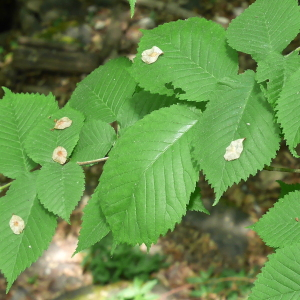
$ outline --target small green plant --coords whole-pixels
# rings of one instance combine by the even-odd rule
[[[135,278],[132,286],[130,286],[127,288],[119,292],[114,300],[157,300],[159,296],[152,293],[150,293],[153,288],[157,283],[156,279],[145,283],[144,281],[138,278]]]
[[[0,173],[14,180],[0,203],[0,267],[8,282],[7,291],[20,273],[34,262],[48,246],[55,231],[58,216],[70,223],[70,215],[82,196],[85,185],[83,166],[106,161],[99,184],[84,210],[83,222],[76,253],[91,246],[112,232],[115,245],[125,243],[132,245],[145,243],[148,247],[177,224],[188,209],[206,212],[200,196],[194,195],[201,170],[215,193],[215,206],[226,189],[263,169],[296,172],[300,171],[270,166],[283,139],[294,157],[300,158],[296,148],[300,141],[300,67],[299,48],[284,56],[283,52],[300,31],[300,12],[297,0],[258,0],[230,23],[228,30],[215,23],[201,18],[194,18],[168,23],[143,33],[134,63],[122,57],[110,61],[87,76],[76,88],[66,106],[60,110],[53,95],[14,94],[4,87],[5,95],[0,102]],[[282,299],[300,299],[300,226],[300,187],[283,186],[281,198],[252,228],[260,235],[267,245],[276,249],[257,278],[249,300]],[[238,51],[250,54],[257,63],[257,71],[247,70],[239,75]],[[111,127],[111,122],[118,122],[117,132]],[[130,0],[132,9],[136,0]]]
[[[134,247],[124,244],[119,245],[112,251],[112,238],[110,234],[98,243],[94,245],[89,249],[89,253],[83,263],[87,269],[91,270],[93,277],[95,283],[105,284],[110,282],[116,282],[120,280],[131,280],[137,277],[144,281],[149,279],[150,275],[166,265],[164,262],[164,257],[158,254],[150,255],[141,251],[139,247]]]
[[[199,277],[194,277],[187,280],[194,285],[194,289],[191,293],[191,297],[203,297],[200,299],[210,299],[208,295],[214,294],[218,294],[219,297],[229,300],[236,300],[247,299],[247,297],[250,293],[250,291],[253,286],[254,278],[256,274],[252,272],[248,274],[244,271],[237,272],[233,270],[222,270],[221,274],[215,273],[215,269],[211,268],[206,271],[201,271]]]
[[[38,278],[38,275],[34,275],[30,277],[27,279],[27,282],[32,285],[35,284]]]

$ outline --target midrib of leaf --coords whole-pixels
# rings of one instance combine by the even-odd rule
[[[173,143],[168,144],[165,148],[161,153],[160,155],[155,158],[157,159],[152,160],[148,166],[148,167],[145,168],[145,172],[144,173],[157,162],[160,158],[162,156],[172,147],[179,141],[182,136],[190,130],[190,128],[194,126],[198,121],[196,119],[194,123],[193,123],[189,126],[185,126],[183,127],[188,127],[187,129],[179,132],[181,135],[176,139],[171,142]]]
[[[99,94],[96,93],[95,90],[90,87],[90,85],[87,85],[82,82],[83,86],[85,86],[86,89],[91,91],[101,102],[100,104],[105,104],[105,106],[111,113],[111,114],[115,115],[115,113],[112,109],[118,104],[118,101],[115,105],[115,102],[113,102],[111,103],[111,107],[108,106],[109,100],[112,93],[112,92],[116,90],[117,89],[111,89],[111,91],[109,95],[106,96],[108,97],[100,97]],[[117,86],[117,82],[118,82],[121,75],[120,73],[116,75],[119,77],[115,78],[115,82],[116,82],[115,86]],[[106,86],[105,90],[104,90],[103,94],[106,95],[106,92],[109,87],[110,86]],[[117,91],[121,90],[120,89],[120,86],[118,86]],[[97,106],[99,106],[99,104],[97,101]],[[105,102],[105,98],[107,99]],[[102,90],[99,91],[102,92]]]
[[[149,169],[151,173],[152,170],[153,172],[153,166],[166,154],[169,149],[174,147],[180,140],[184,135],[186,133],[190,130],[191,126],[192,127],[199,122],[196,119],[186,130],[180,131],[181,135],[179,136],[168,145],[165,148],[155,159],[151,160],[149,165],[147,166],[146,167],[144,172],[142,172],[142,176],[140,178],[136,187],[133,191],[132,196],[134,200],[134,205],[136,208],[139,204],[136,201],[136,189],[139,189],[139,184],[143,181],[145,180],[144,175],[148,173]],[[178,214],[171,205],[170,206],[168,202],[166,202],[166,206],[172,208],[174,212],[178,215]],[[155,222],[150,226],[154,226],[154,227],[156,231],[156,224]],[[166,214],[168,214],[168,218],[171,219],[167,211],[166,210]],[[177,204],[180,205],[180,201],[177,201]],[[156,203],[156,202],[152,203],[155,207]],[[123,210],[128,214],[127,210]],[[131,197],[127,197],[130,199]],[[138,222],[137,225],[139,226]]]
[[[97,98],[98,99],[101,101],[100,105],[99,105],[98,101],[96,104],[98,107],[101,106],[101,104],[104,104],[107,109],[109,109],[109,111],[113,114],[115,114],[112,110],[107,104],[108,102],[103,101],[104,99],[97,94],[94,90],[95,89],[91,89],[89,85],[86,85],[82,82],[81,84],[88,90],[90,90]]]
[[[180,48],[176,47],[176,43],[175,46],[170,40],[169,45],[170,45],[174,47],[178,51],[174,51],[174,53],[179,53],[181,57],[186,59],[193,64],[199,69],[202,70],[212,77],[216,79],[216,78],[213,74],[209,73],[206,69],[202,68],[199,64],[199,60],[197,62],[192,59],[192,53],[191,53],[189,54],[191,55],[187,56],[182,55],[182,48]],[[199,53],[201,53],[201,49],[198,45]],[[201,44],[201,40],[199,38],[199,44]],[[185,76],[180,77],[179,75],[178,79],[179,79]],[[183,68],[185,69],[181,69],[183,70],[187,70],[187,68]],[[191,68],[189,69],[193,70],[196,68]],[[179,69],[178,68],[178,72],[182,71]],[[182,33],[183,32],[180,32],[180,37]],[[191,46],[191,48],[190,48],[193,53],[192,48]],[[199,57],[200,56],[195,57],[199,59]],[[176,65],[181,65],[179,64],[178,64]],[[181,41],[180,43],[181,46]],[[181,38],[179,39],[181,40]],[[171,51],[170,53],[172,53]],[[207,53],[208,55],[208,52]]]
[[[273,115],[271,109],[265,100],[259,87],[254,79],[254,74],[251,70],[245,73],[223,81],[214,97],[207,106],[199,125],[201,128],[195,152],[195,159],[197,160],[207,179],[214,189],[216,194],[216,204],[224,191],[233,184],[238,182],[242,179],[246,179],[249,175],[253,175],[273,158],[279,145],[278,133],[273,120]],[[225,161],[224,156],[226,149],[232,141],[240,138],[246,138],[244,145],[244,150],[240,158],[230,162]],[[258,151],[263,147],[263,152]],[[247,122],[252,123],[247,126]],[[236,82],[232,79],[236,78]]]
[[[130,127],[118,142],[110,155],[110,159],[105,166],[99,189],[99,201],[103,212],[117,242],[125,242],[131,244],[144,242],[148,244],[156,241],[160,234],[164,234],[169,229],[174,227],[186,210],[186,206],[189,200],[190,193],[194,190],[198,170],[193,167],[190,146],[190,139],[195,127],[199,120],[199,112],[193,111],[187,107],[179,105],[174,105],[153,112]],[[155,225],[155,217],[159,220]]]

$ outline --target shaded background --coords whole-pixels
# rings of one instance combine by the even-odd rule
[[[129,6],[125,0],[0,0],[0,85],[7,87],[15,92],[30,93],[35,92],[47,94],[53,93],[61,107],[67,102],[77,83],[93,70],[110,59],[120,56],[134,57],[141,34],[140,29],[151,29],[163,23],[196,16],[200,16],[214,21],[226,28],[232,19],[244,11],[253,1],[234,0],[230,1],[216,0],[184,0],[180,1],[164,0],[138,0],[134,17],[130,18]],[[280,190],[276,180],[282,180],[287,183],[299,183],[299,175],[276,172],[262,171],[255,176],[230,188],[216,207],[211,207],[215,196],[201,174],[199,184],[205,204],[212,216],[190,211],[180,224],[154,245],[150,252],[164,254],[169,265],[163,267],[152,276],[160,280],[160,291],[161,299],[190,299],[189,292],[192,288],[187,282],[187,278],[194,276],[213,267],[214,276],[218,277],[226,269],[252,274],[249,283],[266,261],[266,256],[273,251],[264,245],[254,232],[245,228],[258,220],[274,203],[278,198]],[[93,281],[92,275],[88,268],[81,266],[86,253],[81,253],[72,258],[80,228],[80,221],[83,208],[97,184],[103,165],[99,164],[85,169],[87,178],[85,195],[72,216],[72,226],[61,220],[54,238],[49,248],[42,257],[18,278],[8,295],[5,295],[5,279],[0,274],[0,299],[14,300],[37,299],[67,299],[81,293],[94,293],[91,288]],[[299,168],[299,161],[291,156],[283,143],[281,149],[271,165],[295,168]],[[240,72],[246,69],[255,69],[256,65],[250,56],[240,53]],[[227,299],[223,291],[198,299]],[[287,53],[300,46],[298,37],[285,52]],[[10,181],[0,174],[0,185]],[[0,90],[0,98],[4,94]],[[233,285],[229,289],[238,288]]]

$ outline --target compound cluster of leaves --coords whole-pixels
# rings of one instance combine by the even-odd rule
[[[293,155],[298,156],[294,148],[300,143],[300,126],[298,120],[300,109],[299,70],[300,64],[297,50],[285,56],[281,53],[300,31],[300,11],[296,0],[258,0],[232,22],[227,31],[211,21],[196,18],[164,24],[152,30],[144,31],[134,63],[125,58],[114,59],[94,71],[79,84],[65,107],[59,110],[52,96],[14,94],[5,88],[5,96],[0,102],[0,172],[14,180],[6,196],[0,200],[0,267],[8,281],[7,291],[18,275],[40,256],[49,243],[59,216],[69,222],[70,214],[80,199],[84,188],[84,179],[80,164],[108,156],[98,187],[84,210],[82,227],[76,253],[98,242],[111,231],[116,245],[121,243],[150,245],[178,223],[187,210],[206,211],[196,188],[199,171],[203,172],[216,193],[215,205],[228,187],[257,173],[275,157],[283,135]],[[299,209],[296,200],[298,191],[288,194],[253,227],[270,246],[279,248],[263,271],[249,299],[266,299],[265,284],[273,289],[272,296],[284,295],[286,300],[292,292],[295,298],[300,289],[293,276],[300,268],[295,257],[299,256],[296,215]],[[238,74],[238,50],[250,54],[258,64],[257,70]],[[228,161],[224,159],[225,150],[231,142],[238,139],[244,139],[244,151],[238,159]],[[22,217],[26,225],[23,232],[16,236],[8,226],[12,214]],[[155,63],[147,64],[142,59],[142,53],[155,46],[164,52]],[[53,151],[58,146],[65,147],[68,162],[61,165],[51,159]],[[73,122],[71,126],[62,130],[53,130],[54,120],[68,116]],[[117,134],[108,123],[118,122]],[[288,284],[278,275],[282,273],[290,280]],[[279,234],[271,234],[275,225]],[[279,276],[271,280],[272,271]],[[285,220],[279,223],[276,218]]]

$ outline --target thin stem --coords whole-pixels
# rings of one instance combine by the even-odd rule
[[[87,165],[96,163],[101,162],[108,160],[109,157],[105,157],[103,158],[102,158],[94,160],[82,162],[77,162],[77,164],[83,166],[83,165]]]
[[[287,168],[277,167],[267,166],[265,165],[263,169],[265,170],[272,171],[288,172],[293,173],[300,173],[300,169],[295,169]]]
[[[12,182],[9,183],[4,185],[0,187],[0,192],[5,189],[9,187],[12,183]]]
[[[244,277],[240,277],[236,276],[238,277],[230,277],[214,278],[210,279],[205,281],[204,284],[214,283],[230,281],[245,281],[251,283],[255,281],[255,278]]]

